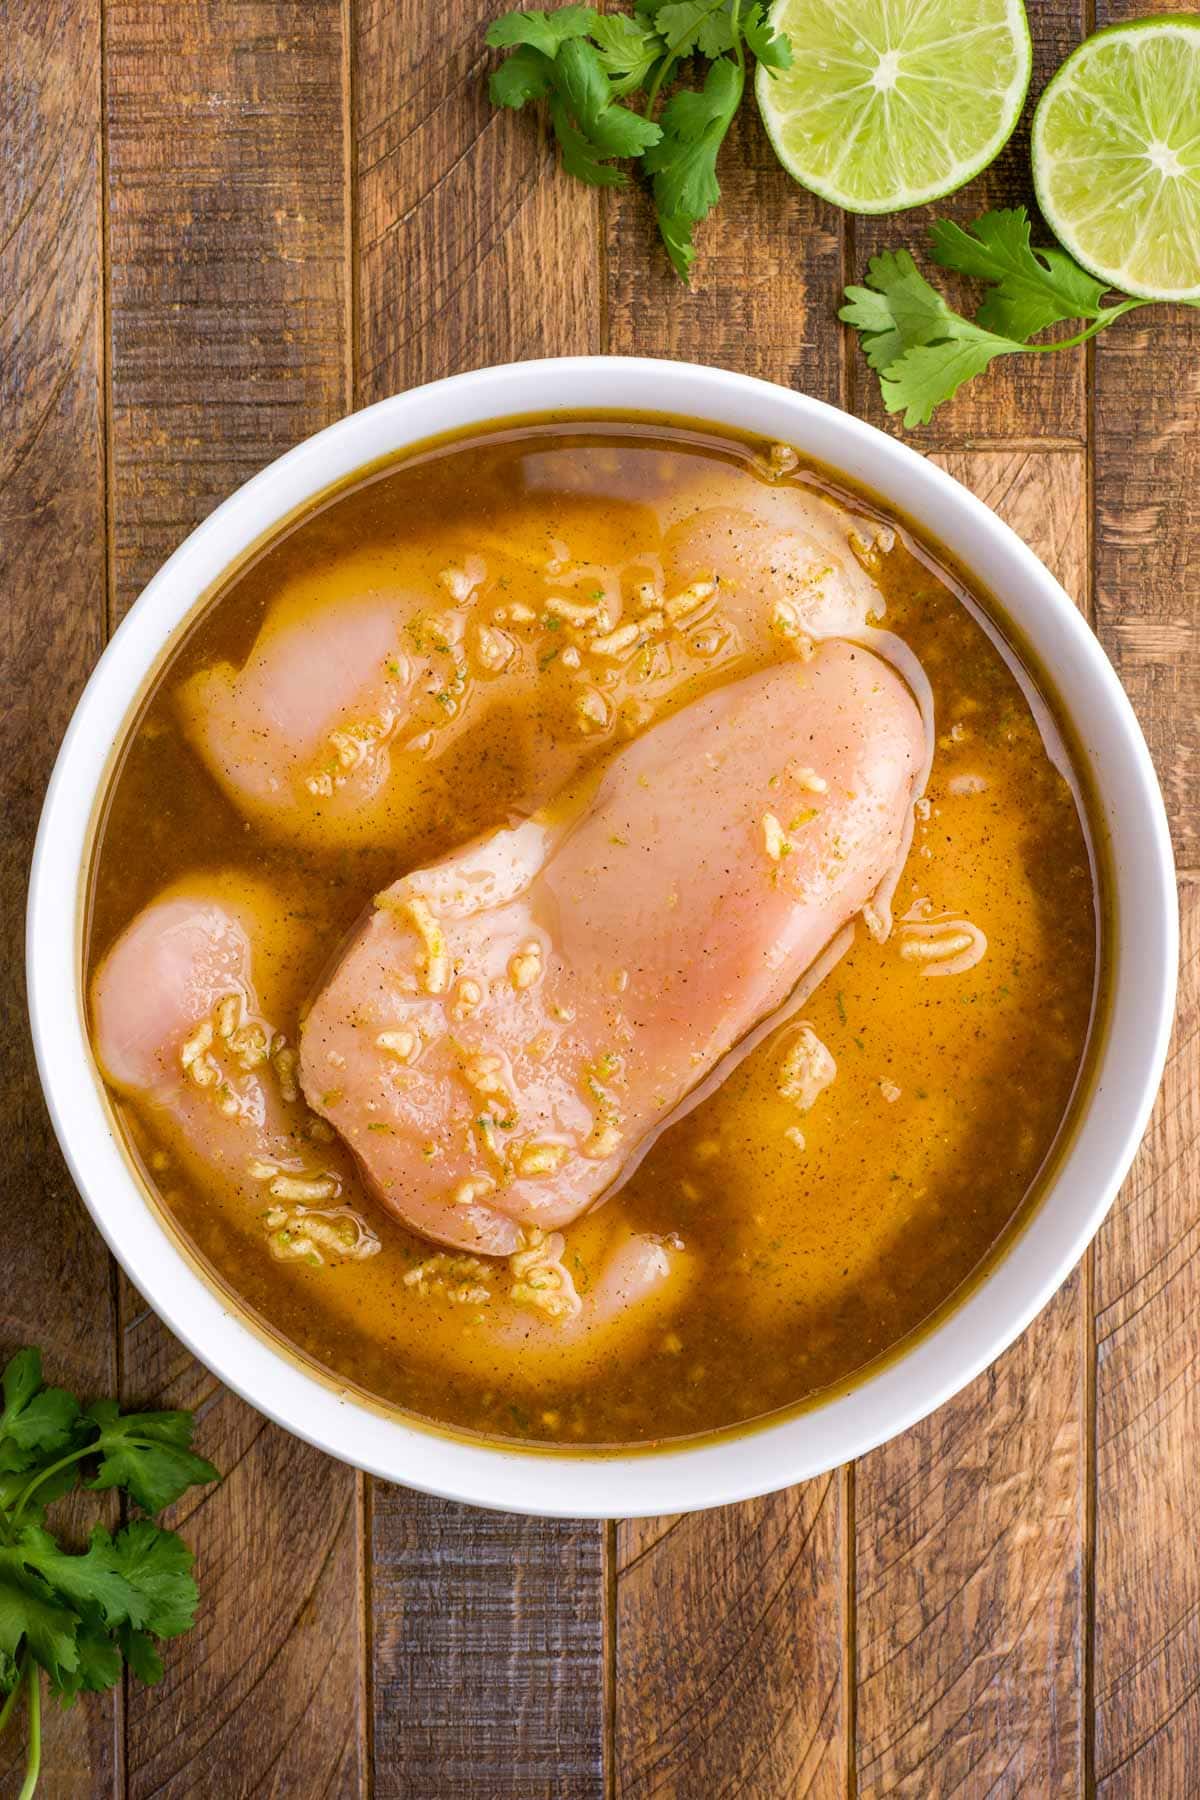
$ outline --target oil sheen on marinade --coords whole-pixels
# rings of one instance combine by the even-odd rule
[[[919,686],[923,670],[937,723],[933,763],[886,936],[856,923],[851,946],[797,1011],[662,1134],[615,1197],[566,1228],[561,1266],[599,1316],[629,1244],[656,1243],[685,1274],[639,1324],[584,1335],[500,1329],[517,1277],[440,1250],[359,1191],[352,1224],[273,1199],[221,1196],[133,1103],[118,1103],[128,1134],[181,1229],[229,1287],[277,1331],[327,1369],[385,1401],[463,1429],[573,1444],[643,1443],[736,1424],[800,1402],[844,1381],[920,1327],[974,1271],[1018,1213],[1066,1115],[1088,1034],[1097,955],[1094,877],[1062,747],[953,576],[863,502],[786,455],[686,428],[633,423],[519,426],[448,444],[377,474],[290,530],[219,595],[161,678],[126,748],[94,859],[90,970],[147,905],[199,882],[254,914],[263,943],[254,987],[280,1043],[295,1044],[302,1011],[340,944],[383,889],[479,834],[511,825],[670,714],[725,685],[808,654],[797,619],[837,634],[847,594]],[[331,606],[388,614],[404,592],[394,668],[387,782],[375,781],[369,720],[350,745],[297,731],[282,761],[262,763],[219,732],[203,743],[193,716],[198,693],[232,718],[256,679],[256,644],[265,619],[292,635],[305,714],[305,638],[329,644]],[[790,757],[802,781],[770,813],[784,842],[806,830],[804,756]],[[639,629],[592,656],[610,615]],[[791,495],[806,529],[790,537],[773,523]]]

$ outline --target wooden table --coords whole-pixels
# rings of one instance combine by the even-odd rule
[[[33,828],[57,739],[107,633],[185,532],[262,463],[350,408],[456,369],[549,353],[611,350],[710,360],[803,389],[882,423],[874,381],[834,320],[838,291],[878,246],[921,242],[923,219],[848,220],[788,183],[749,112],[723,160],[725,199],[689,293],[667,275],[639,192],[601,199],[562,178],[531,119],[495,115],[484,97],[486,0],[0,0],[0,565],[3,818],[0,1076],[8,1147],[0,1221],[0,1345],[40,1340],[54,1374],[84,1389],[198,1409],[203,1447],[227,1473],[223,1485],[180,1509],[206,1599],[195,1635],[169,1650],[167,1679],[50,1720],[47,1796],[400,1795],[412,1800],[650,1797],[1137,1795],[1183,1800],[1200,1793],[1200,1176],[1196,1049],[1200,978],[1200,316],[1156,310],[1125,321],[1085,352],[1003,362],[914,440],[976,490],[1048,560],[1095,626],[1138,708],[1164,779],[1184,881],[1183,1007],[1164,1094],[1134,1174],[1084,1263],[1017,1346],[936,1417],[856,1465],[782,1495],[714,1514],[603,1526],[488,1516],[362,1479],[268,1426],[182,1351],[116,1271],[72,1190],[48,1130],[28,1049],[20,970],[21,911]],[[1041,79],[1088,27],[1089,0],[1031,0]],[[1029,197],[1024,142],[949,207],[956,216]],[[0,1794],[16,1793],[12,1747],[0,1752]],[[1099,0],[1102,23],[1138,8]]]

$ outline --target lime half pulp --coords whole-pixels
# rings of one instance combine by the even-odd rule
[[[773,0],[770,24],[791,39],[793,66],[775,75],[759,66],[757,96],[764,123],[780,161],[796,180],[846,211],[876,214],[919,205],[957,190],[991,162],[1012,133],[1023,106],[1031,71],[1031,41],[1022,0]]]
[[[1101,280],[1134,296],[1156,299],[1200,298],[1200,15],[1157,17],[1107,29],[1089,38],[1071,55],[1046,88],[1035,114],[1032,138],[1033,173],[1039,204],[1053,232],[1077,260]]]

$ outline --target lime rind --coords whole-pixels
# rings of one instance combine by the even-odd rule
[[[1032,47],[1023,0],[915,0],[775,0],[770,13],[772,28],[790,36],[793,54],[792,68],[775,74],[760,66],[755,87],[765,129],[781,163],[799,183],[847,211],[866,214],[903,210],[941,198],[967,183],[992,162],[1016,128],[1027,94],[1032,66]]]
[[[1159,15],[1110,27],[1092,35],[1072,53],[1049,83],[1035,110],[1031,141],[1034,186],[1041,211],[1060,242],[1096,278],[1135,297],[1154,300],[1200,299],[1200,15]]]

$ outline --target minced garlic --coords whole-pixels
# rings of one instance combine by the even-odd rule
[[[456,1205],[471,1205],[495,1191],[497,1184],[494,1178],[486,1173],[480,1172],[457,1183],[450,1193],[451,1202]]]
[[[478,1009],[484,997],[484,991],[480,981],[470,977],[464,977],[457,983],[450,1009],[452,1016],[457,1020],[465,1019]]]
[[[308,1177],[278,1173],[270,1179],[269,1191],[274,1198],[292,1202],[317,1202],[335,1198],[340,1190],[340,1184],[336,1177],[327,1174],[314,1177]]]
[[[424,951],[418,961],[426,991],[434,994],[444,992],[449,982],[450,968],[445,935],[427,900],[422,896],[413,894],[396,897],[387,891],[376,897],[376,905],[407,919],[419,937]]]
[[[627,653],[637,645],[642,635],[643,623],[630,622],[607,633],[592,637],[588,642],[587,648],[593,654],[609,658],[619,658]]]
[[[577,728],[587,736],[606,730],[609,722],[609,709],[602,695],[594,688],[588,687],[583,689],[575,698],[574,709]]]
[[[286,1043],[286,1039],[278,1037],[271,1051],[271,1063],[275,1072],[281,1096],[285,1103],[291,1104],[299,1098],[298,1071],[299,1060],[297,1051]]]
[[[698,580],[666,599],[663,604],[663,611],[673,624],[689,617],[699,609],[716,591],[716,583],[710,580]]]
[[[775,813],[768,812],[763,815],[762,826],[765,847],[768,855],[772,860],[777,862],[790,851],[791,846]]]
[[[543,971],[542,948],[536,940],[530,940],[521,946],[509,961],[508,968],[509,979],[514,989],[523,990],[533,986],[541,979]]]
[[[777,1086],[780,1097],[806,1112],[821,1093],[835,1078],[837,1071],[836,1062],[810,1024],[804,1023],[799,1026],[792,1035],[780,1066]]]
[[[561,1143],[542,1142],[526,1142],[514,1152],[513,1166],[518,1176],[528,1179],[534,1179],[555,1173],[566,1159],[567,1147]]]

